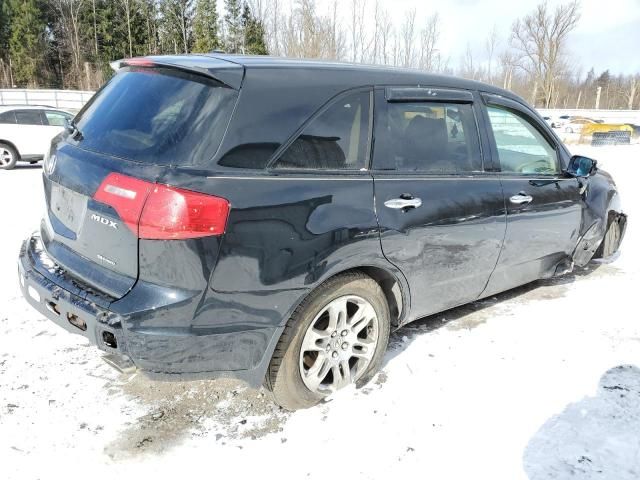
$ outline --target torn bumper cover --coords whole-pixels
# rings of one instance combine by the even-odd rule
[[[132,364],[145,371],[161,374],[163,380],[180,373],[180,379],[230,377],[243,380],[253,386],[261,385],[272,353],[283,328],[249,328],[230,329],[228,324],[222,332],[208,331],[202,333],[188,325],[172,328],[149,326],[149,319],[159,313],[157,309],[121,312],[118,307],[118,300],[93,290],[68,273],[49,257],[43,247],[39,236],[34,235],[22,243],[18,264],[20,288],[24,297],[36,310],[59,326],[70,332],[82,335],[99,348],[111,355],[117,355],[116,360],[108,363],[128,366]],[[172,324],[189,321],[181,316],[180,304],[164,306],[162,310],[163,321],[173,314]],[[135,288],[127,295],[134,295]]]

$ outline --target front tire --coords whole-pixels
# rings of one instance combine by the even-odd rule
[[[600,245],[594,254],[594,258],[601,258],[606,259],[615,254],[619,247],[621,236],[621,228],[616,218],[610,219],[610,221],[606,232]]]
[[[18,160],[18,153],[12,146],[5,143],[0,143],[0,169],[9,170],[14,168]]]
[[[267,374],[267,383],[277,403],[286,409],[291,410],[311,407],[332,393],[352,383],[363,386],[379,369],[388,343],[390,328],[390,315],[387,302],[380,286],[371,278],[361,272],[351,272],[334,277],[318,287],[299,306],[289,320],[274,352]]]

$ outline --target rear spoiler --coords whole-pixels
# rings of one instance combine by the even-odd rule
[[[212,79],[220,83],[229,88],[236,90],[240,90],[244,76],[244,67],[238,64],[215,58],[196,55],[178,55],[174,56],[159,56],[137,57],[127,59],[123,59],[111,62],[111,67],[115,70],[126,67],[138,67],[147,68],[160,67],[174,69],[196,74]]]

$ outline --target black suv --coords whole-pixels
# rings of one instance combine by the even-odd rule
[[[364,383],[379,369],[391,330],[416,319],[539,279],[563,274],[597,256],[612,256],[621,242],[626,222],[612,178],[586,157],[572,157],[543,119],[518,96],[485,84],[415,71],[272,58],[214,55],[141,57],[125,61],[116,76],[94,96],[64,133],[54,139],[44,166],[43,180],[48,208],[39,233],[25,241],[20,252],[19,276],[23,294],[33,306],[60,326],[81,334],[124,364],[159,373],[238,377],[258,386],[264,381],[280,404],[290,409],[312,405],[349,382]]]

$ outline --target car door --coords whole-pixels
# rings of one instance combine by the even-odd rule
[[[36,109],[15,110],[16,121],[18,125],[14,142],[22,158],[43,156],[45,152],[43,137],[43,117],[42,110]]]
[[[558,264],[568,259],[576,245],[582,216],[582,202],[579,183],[575,178],[564,175],[560,147],[553,136],[535,114],[522,104],[502,97],[483,95],[485,101],[484,116],[490,136],[493,159],[504,191],[507,214],[507,229],[501,254],[495,271],[483,295],[490,295],[552,274]]]
[[[376,213],[379,221],[381,242],[384,256],[403,272],[409,283],[411,296],[411,317],[415,318],[437,312],[476,299],[484,289],[498,258],[505,230],[504,201],[499,178],[483,169],[483,154],[488,148],[488,138],[477,129],[477,97],[470,91],[421,88],[385,88],[376,91],[375,140],[372,168],[374,179]]]

